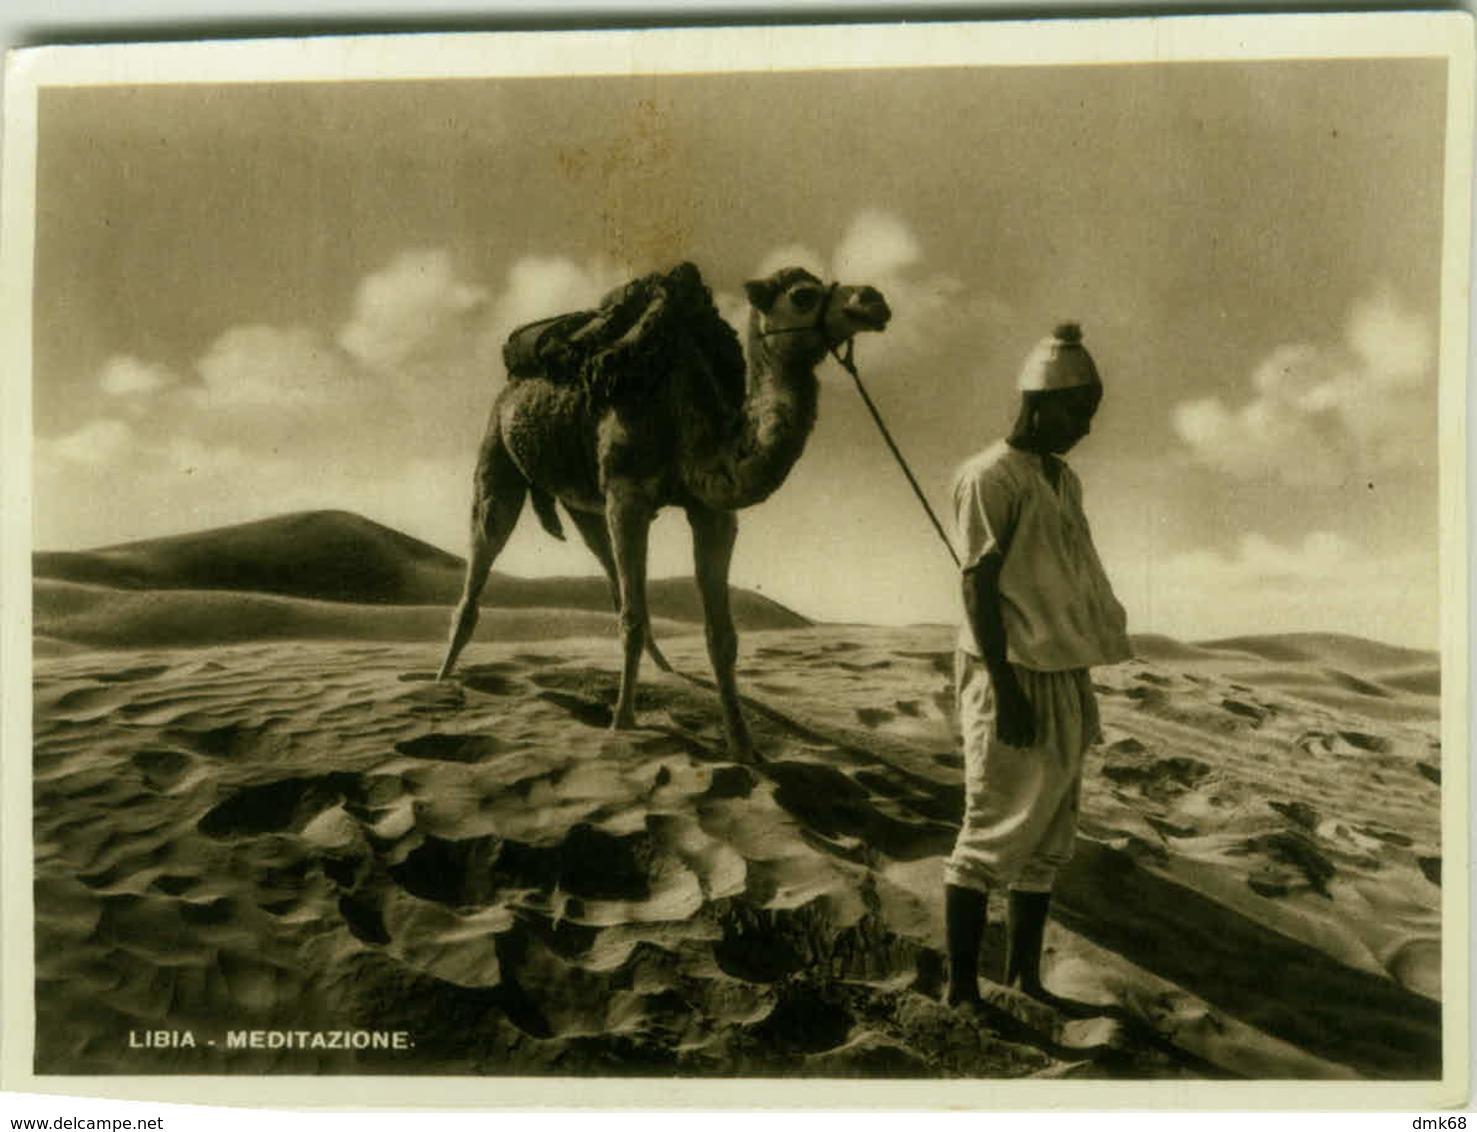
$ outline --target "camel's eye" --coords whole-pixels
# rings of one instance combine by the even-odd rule
[[[807,311],[815,307],[820,300],[821,292],[819,288],[809,285],[803,285],[795,288],[790,292],[790,299],[793,306],[799,311]]]

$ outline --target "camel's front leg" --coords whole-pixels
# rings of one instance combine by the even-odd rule
[[[737,531],[737,517],[731,512],[694,507],[687,512],[693,534],[696,576],[704,606],[707,646],[713,667],[731,753],[740,758],[749,758],[753,753],[752,742],[741,711],[734,673],[737,655],[737,638],[730,610],[728,577]]]
[[[619,594],[619,622],[623,653],[623,664],[619,692],[612,724],[614,730],[635,728],[634,703],[639,667],[647,626],[646,578],[648,533],[655,510],[643,496],[633,490],[611,487],[606,495],[606,517],[614,556]]]
[[[521,473],[509,457],[495,427],[490,429],[480,452],[476,476],[471,534],[471,546],[461,598],[454,614],[447,650],[438,674],[438,680],[444,680],[450,675],[462,650],[470,639],[478,620],[480,598],[492,566],[511,535],[523,507],[527,488]]]
[[[622,605],[618,574],[612,549],[606,518],[602,515],[571,510],[569,515],[586,544],[600,563],[606,574],[609,583],[613,607],[618,614]],[[661,671],[672,672],[672,667],[654,639],[648,617],[647,622],[643,628],[646,653]]]

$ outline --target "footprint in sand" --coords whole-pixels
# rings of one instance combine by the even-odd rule
[[[208,811],[198,822],[199,830],[214,839],[227,839],[238,836],[254,836],[302,828],[324,810],[362,794],[359,776],[348,772],[335,772],[323,776],[289,778],[245,788],[231,795]]]
[[[673,725],[682,730],[697,732],[713,724],[714,720],[706,716],[693,712],[687,712],[676,710],[669,710],[667,714]]]
[[[519,665],[541,668],[549,667],[563,663],[564,657],[534,653],[521,652],[513,655],[512,660]]]
[[[732,799],[749,797],[758,781],[751,771],[739,765],[717,767],[713,772],[706,790],[700,797],[704,800]]]
[[[169,670],[169,665],[152,665],[130,668],[115,672],[100,672],[89,674],[90,679],[103,683],[125,683],[153,679],[163,674]]]
[[[459,702],[461,698],[454,689],[467,688],[495,695],[505,695],[521,690],[523,685],[493,670],[500,666],[478,666],[457,671],[450,681],[439,681],[436,673],[428,671],[417,671],[402,673],[397,678],[399,683],[431,685],[436,691],[427,690],[421,694],[428,698],[443,697],[450,703]]]
[[[1303,829],[1311,832],[1317,828],[1319,821],[1319,814],[1312,806],[1300,801],[1286,802],[1268,801],[1267,805],[1272,809],[1287,818],[1295,824]]]
[[[131,762],[140,772],[151,789],[162,792],[168,791],[183,779],[196,761],[187,751],[167,750],[142,750],[132,756]]]
[[[1116,784],[1137,788],[1146,798],[1162,801],[1172,799],[1200,785],[1211,773],[1211,766],[1189,757],[1175,757],[1156,761],[1147,765],[1132,763],[1111,763],[1104,765],[1101,774]]]
[[[396,743],[395,748],[399,753],[413,758],[468,763],[479,762],[510,749],[506,743],[486,734],[454,734],[432,733],[416,739]]]
[[[591,727],[606,728],[610,726],[613,716],[611,708],[604,703],[579,696],[557,691],[547,690],[538,693],[539,698],[563,709],[581,723]]]
[[[1186,839],[1198,836],[1199,830],[1193,825],[1179,825],[1164,819],[1148,815],[1145,820],[1154,830],[1167,839]]]
[[[150,887],[166,895],[173,897],[180,897],[202,883],[200,877],[180,874],[160,874],[151,881]]]
[[[1385,738],[1356,731],[1338,731],[1338,737],[1351,746],[1359,750],[1375,753],[1389,753],[1391,746],[1390,742]]]
[[[339,910],[351,934],[362,942],[377,945],[390,943],[391,937],[386,927],[381,909],[365,897],[346,894],[339,897],[338,905]]]
[[[466,693],[461,682],[441,681],[417,685],[409,691],[397,697],[397,702],[409,704],[410,714],[437,716],[457,711],[466,706]]]
[[[173,736],[176,740],[194,747],[199,753],[216,758],[236,759],[250,756],[257,752],[266,740],[257,729],[234,724],[222,726],[194,731],[184,730]],[[188,722],[189,716],[176,721],[176,725]]]
[[[1221,701],[1221,707],[1229,713],[1252,720],[1255,724],[1259,724],[1267,717],[1268,712],[1260,707],[1237,700],[1228,698]]]
[[[1407,835],[1370,826],[1354,826],[1355,831],[1375,839],[1400,848],[1410,848],[1414,843],[1413,839]]]
[[[1239,848],[1240,853],[1262,855],[1270,860],[1271,866],[1248,878],[1249,885],[1262,895],[1287,895],[1292,889],[1285,866],[1299,873],[1310,889],[1331,900],[1328,884],[1337,872],[1335,866],[1310,838],[1299,832],[1285,831],[1248,839]]]
[[[983,990],[984,1001],[1001,1015],[1007,1029],[1014,1028],[1016,1037],[1053,1053],[1083,1053],[1123,1044],[1125,1040],[1123,1020],[1109,1016],[1116,1011],[1113,1007],[1062,999],[1050,1002],[1030,997],[1014,988],[989,983]]]
[[[798,761],[781,761],[767,764],[767,775],[776,784],[775,801],[801,822],[807,831],[834,842],[854,839],[899,860],[908,861],[931,855],[941,855],[949,851],[957,834],[956,825],[917,813],[912,806],[879,806],[879,799],[855,778],[833,767]]]
[[[498,876],[498,866],[504,842],[492,836],[447,840],[430,834],[398,864],[390,866],[389,875],[396,884],[418,898],[453,907],[481,907],[493,903],[500,887],[509,880],[508,875]]]
[[[632,749],[647,757],[655,757],[686,754],[696,758],[708,758],[717,757],[713,748],[700,742],[686,733],[672,733],[664,731],[642,738],[632,738],[630,742]]]
[[[471,667],[460,674],[459,679],[463,685],[476,691],[491,695],[502,696],[515,694],[526,689],[526,685],[498,670],[501,666],[484,666]]]
[[[1136,702],[1143,708],[1156,708],[1165,706],[1169,700],[1168,695],[1160,688],[1141,685],[1136,685],[1125,690],[1124,694],[1127,698]]]

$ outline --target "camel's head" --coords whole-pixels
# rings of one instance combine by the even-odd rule
[[[891,311],[883,295],[874,287],[835,283],[828,285],[803,268],[792,267],[782,269],[764,278],[746,283],[745,288],[757,322],[756,329],[760,338],[788,340],[784,350],[814,353],[816,361],[828,350],[840,345],[861,331],[882,331],[890,320]]]

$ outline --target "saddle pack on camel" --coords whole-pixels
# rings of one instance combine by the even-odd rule
[[[538,377],[558,383],[581,383],[592,393],[610,398],[644,392],[643,383],[662,373],[679,341],[684,338],[704,352],[717,372],[737,372],[742,392],[742,356],[735,333],[721,319],[697,267],[686,261],[670,271],[653,273],[633,280],[604,296],[598,308],[567,313],[526,324],[511,332],[502,350],[510,380]]]

